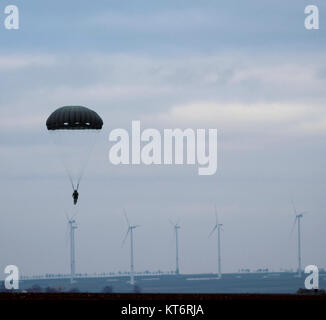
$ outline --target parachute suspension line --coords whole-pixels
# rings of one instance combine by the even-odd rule
[[[63,165],[65,169],[66,173],[67,174],[73,190],[74,192],[75,188],[73,181],[72,175],[70,173],[64,160],[62,160]]]
[[[72,175],[70,173],[64,160],[62,160],[63,164],[65,168],[66,174],[67,174],[73,190],[74,192],[75,188],[73,181]]]
[[[67,167],[66,163],[63,159],[62,162],[65,169],[66,173],[67,174],[72,187],[73,191],[75,190],[75,186],[74,185],[72,176],[69,171]]]
[[[97,130],[96,129],[96,134],[92,135],[92,140],[90,142],[89,150],[88,155],[85,160],[80,171],[79,176],[77,182],[77,186],[76,190],[78,191],[79,186],[82,179],[84,175],[85,170],[88,164],[90,159],[90,155],[95,145],[96,141],[96,137],[99,133],[101,131]]]
[[[72,188],[74,192],[75,188],[73,182],[73,181],[70,174],[68,172],[70,183],[71,181]],[[77,189],[78,191],[78,187],[77,185]]]
[[[59,151],[60,154],[61,152],[61,157],[60,158],[64,168],[68,177],[70,182],[73,189],[74,191],[75,189],[73,181],[73,178],[68,168],[68,164],[66,163],[64,155],[61,151],[60,144],[62,137],[60,136],[55,136],[59,133],[57,132],[50,131],[52,139],[54,143]]]

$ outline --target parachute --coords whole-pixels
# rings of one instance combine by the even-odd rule
[[[71,184],[74,193],[73,194],[74,204],[77,204],[78,196],[78,189],[85,169],[97,137],[103,125],[103,121],[99,115],[94,111],[86,107],[80,106],[64,106],[54,111],[47,119],[46,124],[48,130],[52,136],[55,144],[58,149]]]

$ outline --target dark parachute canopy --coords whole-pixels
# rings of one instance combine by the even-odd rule
[[[94,111],[86,107],[80,106],[65,106],[56,110],[51,114],[47,120],[46,124],[48,130],[64,130],[62,129],[71,130],[76,130],[91,129],[100,130],[103,125],[103,121],[99,115]]]
[[[86,165],[91,154],[97,137],[103,126],[103,121],[99,115],[94,111],[86,107],[80,106],[64,106],[54,111],[47,119],[46,124],[48,130],[52,137],[61,157],[74,192],[73,196],[74,200],[74,204],[77,204],[78,196],[78,190]]]

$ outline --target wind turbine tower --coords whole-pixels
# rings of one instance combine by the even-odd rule
[[[301,277],[302,275],[302,261],[301,244],[301,219],[304,217],[302,216],[308,212],[304,212],[298,213],[297,212],[294,202],[293,204],[293,208],[295,216],[295,219],[292,230],[295,226],[297,224],[298,245],[298,277]]]
[[[131,225],[128,218],[125,209],[124,211],[125,219],[126,219],[128,227],[127,232],[123,241],[123,245],[122,243],[123,246],[125,242],[129,234],[130,234],[130,284],[133,285],[135,284],[134,275],[134,256],[133,237],[133,230],[140,226],[138,225]]]
[[[175,270],[176,275],[179,275],[179,245],[178,230],[181,228],[178,222],[177,223],[173,223],[170,219],[170,222],[173,227],[175,232],[176,246],[176,272]]]
[[[73,219],[69,219],[68,222],[69,227],[70,231],[70,258],[71,276],[71,283],[75,282],[74,281],[75,275],[75,229],[77,229],[77,225],[75,220]]]
[[[221,258],[221,232],[223,224],[220,224],[218,220],[218,216],[216,206],[215,207],[215,214],[216,222],[210,234],[209,233],[209,238],[217,229],[217,236],[218,244],[217,242],[218,248],[218,279],[221,279],[222,277]]]

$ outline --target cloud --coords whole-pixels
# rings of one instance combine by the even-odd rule
[[[0,56],[0,70],[3,71],[21,70],[26,68],[45,67],[56,67],[56,61],[55,56],[42,54],[43,55],[30,55],[26,54],[24,55],[4,55]]]
[[[7,129],[26,130],[42,126],[48,114],[61,105],[78,104],[93,106],[109,121],[110,127],[138,118],[143,119],[149,126],[168,124],[187,126],[216,126],[234,133],[238,132],[257,133],[267,131],[281,133],[323,133],[325,118],[324,107],[326,78],[321,75],[326,66],[317,54],[313,61],[306,63],[304,58],[278,57],[269,55],[257,57],[249,55],[235,54],[231,56],[227,54],[168,58],[137,55],[114,55],[88,54],[76,56],[62,55],[40,55],[35,57],[27,55],[0,55],[0,79],[3,83],[3,91],[0,106],[0,113],[2,120],[2,131]],[[8,90],[14,86],[20,90]]]
[[[38,127],[43,124],[45,118],[40,115],[29,115],[31,116],[17,114],[13,114],[1,118],[1,130],[5,131],[9,129],[14,130],[24,130],[34,129]]]
[[[321,105],[316,105],[312,108],[310,105],[279,102],[281,103],[229,103],[206,101],[192,103],[181,105],[175,105],[167,111],[152,115],[146,115],[142,118],[143,126],[150,126],[162,128],[188,128],[217,128],[222,136],[227,136],[228,140],[227,146],[249,150],[256,146],[259,148],[272,141],[282,144],[286,144],[290,140],[296,140],[303,137],[307,138],[313,135],[325,136],[326,132],[326,109]]]

